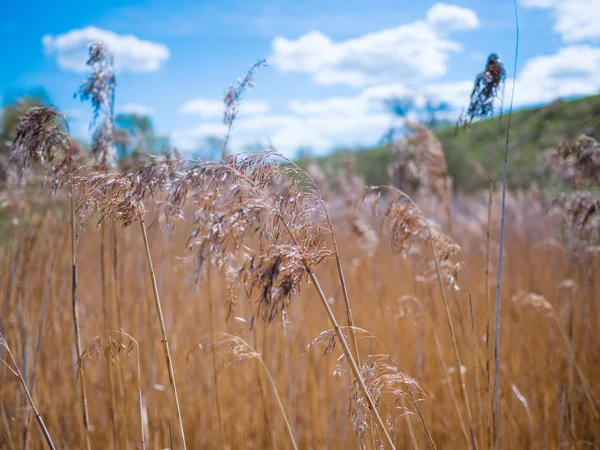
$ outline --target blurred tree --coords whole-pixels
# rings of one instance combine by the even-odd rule
[[[415,104],[413,99],[408,97],[393,97],[384,100],[384,104],[388,110],[392,113],[394,117],[399,117],[403,118],[407,116],[411,112],[415,109]]]
[[[389,128],[385,132],[380,140],[380,146],[394,142],[398,136],[405,131],[404,126],[410,115],[410,120],[420,122],[430,128],[451,122],[443,118],[443,113],[450,111],[451,107],[449,103],[435,100],[431,98],[427,98],[422,106],[416,103],[412,98],[406,97],[391,97],[383,101],[384,105],[392,115],[392,122]]]
[[[300,146],[296,151],[296,155],[295,159],[298,160],[303,160],[312,158],[314,154],[314,150],[312,147],[308,146]]]
[[[442,117],[443,113],[451,111],[451,107],[449,103],[442,101],[438,102],[431,99],[427,99],[425,105],[423,109],[424,117],[423,123],[429,128],[432,128],[436,126],[450,123],[450,121]]]
[[[388,109],[392,116],[392,122],[379,141],[380,145],[391,144],[396,140],[397,135],[401,133],[403,130],[404,123],[407,115],[415,109],[415,104],[413,99],[408,97],[391,97],[382,101],[387,110]]]
[[[130,157],[136,159],[142,155],[147,154],[163,154],[169,149],[169,137],[156,133],[151,117],[132,113],[125,114],[121,113],[116,116],[115,121],[115,131],[116,129],[115,143],[117,147],[117,155],[119,159]]]
[[[193,158],[198,159],[212,161],[218,161],[221,157],[225,143],[225,139],[217,136],[206,136],[193,153]]]
[[[47,92],[42,88],[38,88],[22,93],[9,93],[5,95],[5,99],[2,110],[0,121],[0,155],[7,155],[10,151],[13,138],[14,140],[16,128],[20,121],[21,116],[30,110],[32,107],[46,105],[50,103]]]

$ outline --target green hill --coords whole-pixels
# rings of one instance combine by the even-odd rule
[[[558,100],[543,107],[520,110],[512,114],[512,120],[509,159],[509,183],[512,188],[527,188],[533,181],[545,187],[545,170],[538,162],[538,156],[547,149],[554,148],[561,142],[577,138],[580,134],[584,133],[600,140],[600,95],[568,101]],[[507,115],[502,118],[499,150],[495,152],[498,133],[498,116],[473,124],[470,130],[459,129],[457,134],[454,126],[439,127],[434,130],[443,145],[449,170],[454,179],[456,189],[467,191],[475,191],[488,186],[487,173],[495,158],[497,171],[501,170],[506,136]],[[391,145],[386,145],[354,151],[358,172],[364,177],[367,184],[387,184],[387,173],[386,168],[392,157]],[[344,158],[344,151],[337,151],[317,159],[321,165],[330,164],[334,170],[340,167]]]

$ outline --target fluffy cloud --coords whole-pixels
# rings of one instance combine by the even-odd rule
[[[385,111],[384,100],[392,98],[410,98],[417,107],[423,107],[428,100],[434,103],[446,103],[455,109],[459,109],[468,100],[472,85],[472,81],[463,81],[461,82],[434,83],[418,88],[410,88],[400,83],[378,85],[366,88],[358,95],[342,97],[334,97],[320,101],[304,101],[292,100],[289,105],[290,111],[301,116],[312,116],[353,117],[357,116],[364,117],[368,115]]]
[[[313,147],[319,153],[341,145],[371,145],[379,139],[392,122],[392,117],[384,105],[384,100],[395,97],[412,99],[418,107],[429,100],[435,103],[444,102],[450,105],[451,109],[444,117],[451,120],[455,119],[459,111],[468,104],[473,81],[469,79],[464,81],[431,83],[416,87],[398,83],[382,84],[366,87],[355,95],[331,97],[323,100],[304,101],[296,99],[289,102],[287,112],[280,114],[261,113],[243,117],[236,121],[232,144],[234,149],[241,149],[244,143],[270,140],[277,150],[292,157],[298,148],[305,146]],[[573,45],[559,49],[556,53],[534,57],[526,61],[518,74],[515,93],[515,107],[533,106],[549,102],[557,98],[594,94],[600,90],[600,48],[589,45]],[[202,138],[211,135],[222,136],[226,131],[220,122],[214,121],[195,127],[177,130],[172,137],[174,141],[182,150],[193,149]],[[507,80],[505,104],[512,87],[512,80]]]
[[[449,32],[477,28],[479,23],[476,13],[472,10],[438,2],[429,9],[425,20],[420,20],[393,28],[370,33],[351,39],[335,42],[329,37],[318,31],[309,32],[294,40],[278,37],[273,40],[270,62],[282,72],[294,72],[311,74],[317,83],[329,85],[334,84],[344,84],[355,87],[376,83],[391,78],[400,78],[409,80],[440,77],[447,72],[447,63],[451,53],[461,51],[462,47],[458,42],[447,39],[444,35]]]
[[[314,101],[292,100],[288,106],[289,112],[282,114],[258,114],[251,116],[242,116],[235,122],[232,143],[234,148],[242,148],[243,143],[263,142],[270,141],[277,150],[291,157],[298,148],[306,146],[312,147],[318,152],[326,151],[338,145],[371,145],[379,139],[392,122],[392,115],[386,110],[383,101],[391,97],[410,97],[418,104],[423,104],[427,98],[436,102],[445,101],[456,107],[461,106],[466,102],[472,85],[471,81],[455,83],[437,83],[418,89],[412,89],[400,83],[367,87],[357,95],[342,97],[332,97],[324,100]],[[176,130],[171,137],[178,147],[183,150],[193,150],[204,137],[212,135],[222,136],[225,132],[224,127],[219,121],[188,128]]]
[[[522,5],[527,7],[547,9],[551,9],[555,20],[554,26],[554,30],[559,33],[564,41],[570,43],[583,41],[600,39],[600,28],[597,23],[600,23],[600,0],[522,0]]]
[[[470,9],[443,3],[436,3],[428,10],[426,17],[427,22],[434,28],[439,31],[448,32],[461,30],[478,28],[480,24],[476,13]]]
[[[75,29],[59,35],[45,35],[42,40],[43,47],[47,54],[56,57],[57,63],[62,69],[78,72],[84,72],[88,70],[86,63],[88,56],[88,50],[89,42],[93,40],[100,40],[104,42],[115,57],[115,63],[119,71],[140,72],[152,72],[158,70],[161,64],[169,58],[170,54],[168,49],[165,45],[140,39],[133,35],[122,35],[109,31],[90,26],[80,29]]]
[[[576,45],[560,48],[556,54],[535,57],[528,60],[519,74],[515,88],[515,104],[520,106],[535,105],[551,101],[558,97],[568,97],[597,94],[600,89],[600,48],[587,45]]]
[[[307,146],[322,152],[330,149],[336,145],[343,145],[370,144],[380,136],[390,122],[390,116],[386,113],[375,113],[371,114],[348,116],[343,117],[335,115],[319,114],[307,116],[301,116],[293,114],[270,114],[245,118],[241,118],[235,122],[232,144],[233,149],[243,149],[243,145],[260,141],[264,143],[270,142],[280,152],[288,156],[293,156],[298,148]],[[213,135],[222,136],[225,132],[224,126],[220,123],[210,123],[174,131],[171,137],[176,146],[184,151],[194,150],[205,137]]]
[[[153,114],[154,110],[150,107],[142,104],[132,103],[127,103],[118,108],[118,111],[123,113],[130,114],[134,114],[144,116],[149,116]]]
[[[214,118],[223,116],[224,110],[223,101],[219,100],[204,98],[200,98],[188,101],[181,105],[178,110],[179,114],[194,115],[198,115],[205,118]],[[267,102],[253,101],[243,101],[240,107],[241,114],[248,115],[262,114],[266,113],[270,110],[270,106]]]

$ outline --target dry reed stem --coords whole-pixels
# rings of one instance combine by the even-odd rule
[[[156,310],[160,325],[163,345],[170,383],[175,404],[182,442],[183,449],[186,450],[186,445],[185,436],[179,401],[171,355],[169,347],[162,308],[152,261],[145,223],[143,216],[143,212],[139,211],[139,218],[142,236],[144,243],[147,263],[152,285]]]
[[[354,376],[359,385],[363,395],[367,401],[369,407],[384,435],[387,443],[391,449],[396,449],[386,427],[370,395],[362,377],[359,369],[344,336],[330,307],[326,297],[314,272],[311,266],[304,261],[305,267],[309,277],[317,292],[322,303],[326,310],[329,319],[337,335],[343,350],[349,362]],[[294,234],[289,227],[284,217],[278,213],[278,217],[296,247],[301,248]]]
[[[461,370],[462,364],[460,356],[453,322],[445,289],[440,267],[440,261],[438,257],[438,252],[432,230],[422,212],[410,197],[400,190],[392,186],[382,186],[380,187],[371,187],[367,190],[371,191],[384,188],[396,193],[408,201],[419,215],[427,232],[433,253],[436,272],[438,283],[441,293],[446,315],[447,322],[450,332],[456,360],[456,364],[459,381],[464,404],[467,411],[467,416],[469,424],[471,443],[474,449],[478,448],[473,424],[473,420],[464,377]]]
[[[383,421],[370,395],[349,347],[343,334],[331,309],[317,278],[312,269],[308,268],[310,278],[328,315],[330,321],[342,346],[344,353],[350,364],[354,376],[359,385],[360,389],[366,400],[369,408],[371,412],[375,417],[376,422],[384,434],[385,440],[388,445],[392,450],[396,448]]]
[[[517,2],[514,0],[514,8],[516,35],[513,80],[511,97],[509,109],[505,149],[504,155],[503,182],[501,208],[501,217],[499,247],[496,294],[495,309],[495,330],[494,353],[495,364],[494,383],[493,433],[494,441],[494,448],[498,447],[499,434],[498,430],[499,422],[499,385],[500,381],[499,377],[500,355],[500,315],[504,249],[505,227],[506,194],[507,186],[508,160],[510,137],[510,133],[517,67],[519,44],[519,28]]]
[[[15,447],[10,428],[10,426],[3,403],[0,403],[0,412],[2,416],[2,420],[6,431],[4,435],[0,436],[0,444],[8,443],[10,450],[15,450]]]
[[[71,259],[72,267],[71,288],[72,312],[75,335],[76,350],[78,355],[82,353],[79,319],[77,299],[77,256],[76,252],[77,242],[77,236],[75,220],[74,194],[71,188],[69,192],[70,204],[71,244]],[[83,369],[80,368],[77,373],[77,377],[79,381],[84,429],[85,445],[87,450],[91,450],[90,433],[87,397],[86,393],[85,376]]]
[[[219,392],[219,384],[216,360],[216,352],[213,346],[211,349],[211,354],[213,366],[213,378],[215,393],[214,393],[216,405],[219,431],[219,441],[223,449],[225,449],[226,445],[224,436],[221,403]],[[214,325],[213,296],[211,278],[211,265],[209,261],[207,268],[206,281],[206,289],[208,292],[209,318],[209,331],[211,335],[215,335]]]
[[[106,240],[105,227],[101,226],[100,258],[101,290],[101,297],[103,317],[103,329],[110,329],[111,323],[110,323],[108,299],[106,270],[105,257],[105,244]],[[113,445],[116,450],[118,450],[120,446],[116,403],[114,382],[112,366],[112,360],[109,360],[106,367],[110,400],[109,415],[112,427],[113,441]]]
[[[33,411],[39,426],[47,445],[51,450],[55,450],[55,446],[43,420],[34,402],[25,380],[4,337],[4,336],[0,331],[0,347],[4,347],[12,363],[12,367],[1,358],[0,361],[18,378],[21,383],[27,397],[27,399]]]
[[[473,362],[473,369],[475,373],[475,382],[477,397],[477,406],[479,414],[479,423],[482,427],[484,423],[484,412],[483,403],[481,397],[481,385],[479,359],[479,348],[477,344],[475,321],[475,318],[473,310],[472,294],[469,292],[469,310],[471,326],[471,342]],[[480,436],[483,443],[485,441],[484,436]],[[481,430],[481,434],[483,434],[483,430]]]
[[[280,411],[284,420],[290,441],[294,450],[298,450],[293,431],[277,389],[275,382],[271,375],[269,370],[260,354],[254,350],[254,348],[239,336],[221,332],[213,335],[215,337],[208,342],[211,353],[215,351],[215,347],[223,347],[223,351],[226,353],[225,358],[219,366],[221,368],[225,366],[237,364],[246,360],[255,360],[259,362],[270,384]],[[203,349],[202,344],[197,344],[192,350],[199,348]]]
[[[345,278],[338,245],[336,235],[326,203],[325,198],[316,182],[309,173],[303,170],[294,162],[287,158],[283,157],[281,158],[293,167],[294,172],[299,173],[307,179],[315,190],[317,195],[317,199],[323,207],[327,223],[331,236],[334,249],[334,256],[336,260],[336,265],[341,286],[346,310],[347,320],[347,324],[350,330],[350,338],[352,343],[357,365],[360,367],[360,356],[356,337],[354,333],[354,322],[348,294],[347,284]]]
[[[535,438],[534,427],[532,418],[531,413],[527,399],[523,396],[514,383],[511,383],[511,388],[513,392],[519,401],[523,406],[526,412],[528,420],[531,443],[534,449],[537,449]]]
[[[54,260],[52,260],[50,266],[49,273],[43,300],[42,303],[42,312],[38,329],[38,335],[34,355],[32,374],[30,384],[30,390],[32,397],[35,392],[35,384],[38,364],[40,355],[40,351],[42,342],[43,332],[46,316],[48,302],[50,297],[50,293],[54,268]],[[24,443],[23,447],[27,449],[28,440],[30,435],[29,433],[30,429],[29,424],[29,415],[26,416]]]
[[[84,360],[88,358],[92,358],[103,353],[111,363],[122,352],[129,354],[131,350],[131,343],[135,349],[136,365],[136,375],[139,418],[140,432],[141,437],[140,442],[141,449],[145,450],[146,444],[144,429],[144,424],[143,401],[141,385],[141,369],[139,351],[139,344],[131,335],[122,330],[107,330],[102,333],[91,340],[90,344],[86,348],[84,352],[79,355],[78,367],[83,369]],[[129,345],[126,346],[120,342],[114,341],[109,333],[117,333],[121,336],[125,336],[129,341]],[[104,338],[108,338],[108,342],[102,353],[100,348],[104,343]]]
[[[390,448],[394,448],[392,440],[361,377],[360,371],[350,350],[324,294],[312,269],[312,265],[307,261],[307,257],[302,250],[300,259],[295,262],[293,254],[303,248],[299,243],[297,238],[290,228],[286,219],[282,214],[280,206],[270,205],[272,199],[262,190],[280,173],[267,163],[267,158],[274,154],[268,152],[263,155],[252,157],[242,160],[240,166],[228,165],[220,165],[214,166],[216,170],[241,181],[248,183],[254,195],[262,197],[270,206],[273,216],[273,224],[280,222],[291,240],[295,249],[286,246],[291,258],[291,271],[296,263],[296,271],[301,268],[298,264],[304,266],[304,270],[316,288],[330,320],[339,337],[342,346],[351,365],[354,376],[357,377],[361,390],[366,398],[370,408],[383,432]],[[297,200],[293,196],[279,200],[285,209],[286,204],[294,206]],[[327,253],[322,250],[315,253],[313,264],[327,257]],[[251,172],[254,178],[248,177],[244,172],[257,163],[259,172]],[[291,292],[294,286],[293,281],[285,285],[284,292]],[[272,306],[267,313],[270,320],[277,307],[277,302],[274,310]],[[255,273],[251,279],[252,286],[263,278],[257,278]],[[268,254],[265,263],[269,270],[273,270]],[[296,283],[302,279],[302,275],[294,275]],[[268,303],[272,304],[274,299],[267,298]],[[311,241],[311,245],[317,245],[318,241]],[[254,258],[251,265],[255,265]],[[271,283],[275,280],[271,276]],[[263,168],[265,173],[260,173]],[[268,296],[272,295],[269,290]],[[316,238],[308,236],[313,240]],[[261,261],[256,263],[260,265]]]
[[[491,227],[492,217],[495,168],[495,158],[499,144],[499,139],[503,114],[504,88],[503,86],[501,101],[502,102],[498,121],[498,127],[495,150],[493,154],[490,172],[490,178],[488,198],[486,233],[485,268],[485,288],[486,322],[486,330],[485,334],[486,344],[486,382],[487,404],[486,412],[487,446],[490,450],[492,446],[492,401],[491,378],[491,368],[490,363],[491,357],[490,348],[491,315],[490,300],[490,259],[491,237]]]
[[[417,387],[417,393],[422,393],[420,386],[413,380],[403,375],[394,359],[389,351],[380,339],[372,333],[362,328],[354,327],[353,331],[348,329],[348,334],[352,331],[356,337],[359,333],[363,333],[369,338],[373,339],[380,345],[383,350],[383,356],[390,361],[392,365],[384,365],[385,370],[388,374],[382,374],[375,378],[385,379],[384,385],[389,388],[393,384],[403,384],[405,388],[412,405],[415,409],[421,425],[427,437],[431,448],[435,450],[436,446],[431,433],[418,404],[413,387]],[[326,355],[335,349],[335,338],[337,335],[334,330],[328,330],[323,332],[306,347],[305,351],[316,344],[327,344],[322,354]],[[391,391],[404,403],[406,395],[402,390],[396,388]],[[344,353],[338,360],[338,366],[333,375],[337,375],[341,374],[341,366],[345,357]],[[375,362],[372,366],[380,363],[381,355],[369,355],[368,359]],[[361,370],[367,369],[365,364]],[[407,426],[412,430],[412,424]],[[340,327],[343,329],[348,327]],[[375,403],[379,403],[378,399]],[[390,377],[389,372],[392,372]],[[413,440],[413,443],[417,442]]]
[[[268,402],[267,397],[263,383],[263,377],[260,362],[257,361],[256,365],[257,379],[260,393],[263,404],[263,408],[265,421],[265,426],[267,430],[267,439],[270,439],[271,445],[275,446],[276,442],[270,419],[268,408]],[[263,362],[266,358],[265,352],[267,348],[266,343],[267,322],[264,322],[263,332],[264,332],[262,355]],[[252,327],[255,346],[258,347],[258,339],[257,326]]]

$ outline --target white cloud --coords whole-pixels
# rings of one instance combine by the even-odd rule
[[[224,101],[206,98],[200,98],[188,101],[187,101],[178,108],[179,114],[198,115],[205,118],[214,118],[223,116],[224,110],[223,102]],[[240,107],[240,114],[249,115],[262,114],[266,113],[270,110],[270,106],[268,103],[259,101],[242,101]]]
[[[552,9],[552,13],[554,17],[554,30],[561,35],[562,40],[569,43],[600,39],[600,28],[597,23],[600,23],[600,0],[522,0],[521,2],[524,7],[547,9]]]
[[[54,36],[49,34],[44,36],[42,41],[45,52],[49,55],[55,56],[58,64],[62,69],[78,72],[85,72],[89,69],[86,65],[89,42],[93,40],[99,40],[105,43],[114,56],[117,69],[121,71],[138,72],[152,72],[158,70],[161,64],[169,58],[170,52],[164,44],[141,40],[133,35],[122,35],[109,31],[90,26],[80,29],[75,29],[65,33]]]
[[[245,118],[241,118],[235,122],[232,138],[232,148],[242,149],[244,143],[271,142],[276,150],[288,156],[292,156],[299,147],[307,146],[312,147],[317,151],[324,151],[329,150],[335,145],[343,144],[352,145],[361,142],[368,144],[379,137],[390,121],[389,115],[384,113],[377,114],[359,115],[342,117],[333,115],[318,114],[304,117],[292,114],[270,114]],[[226,130],[221,123],[210,123],[184,129],[175,130],[171,137],[176,146],[184,151],[194,150],[204,137],[213,135],[222,136]]]
[[[551,101],[559,97],[568,97],[597,94],[600,89],[600,48],[587,45],[575,45],[561,48],[554,54],[535,57],[528,60],[519,74],[515,88],[515,104],[519,106],[534,105]]]
[[[142,104],[134,103],[128,103],[119,107],[117,111],[128,114],[135,114],[143,116],[149,116],[153,114],[154,110],[150,107]]]
[[[401,83],[385,84],[368,87],[358,94],[353,96],[339,97],[333,97],[320,101],[304,101],[292,100],[289,105],[289,110],[298,115],[304,116],[319,115],[336,117],[359,116],[364,116],[385,111],[384,100],[392,98],[411,98],[417,106],[424,106],[427,100],[437,103],[445,102],[455,109],[459,109],[468,98],[472,88],[472,81],[463,81],[461,82],[433,83],[417,88],[410,88]]]
[[[294,72],[311,74],[317,83],[329,85],[334,84],[344,84],[355,87],[378,83],[391,78],[399,78],[410,80],[443,76],[447,71],[447,63],[451,53],[461,51],[462,47],[458,42],[447,39],[444,34],[451,31],[477,28],[479,23],[476,13],[472,10],[442,3],[437,3],[428,11],[426,20],[419,20],[393,28],[386,29],[338,42],[318,31],[312,31],[294,40],[281,37],[274,38],[270,62],[282,72]]]
[[[311,146],[319,153],[340,145],[371,145],[379,139],[392,122],[392,116],[385,107],[383,101],[391,97],[411,97],[419,104],[424,104],[425,100],[446,101],[454,106],[461,105],[467,100],[471,87],[471,81],[456,83],[433,84],[423,88],[411,89],[400,83],[372,86],[353,96],[335,97],[317,101],[291,100],[288,106],[290,112],[282,114],[259,114],[252,116],[240,117],[235,123],[232,138],[233,148],[241,148],[242,144],[270,140],[277,150],[292,157],[297,149],[304,146]],[[193,150],[204,137],[212,135],[222,136],[225,132],[224,126],[218,122],[212,122],[189,128],[176,130],[171,137],[178,147],[183,150]]]
[[[437,30],[446,32],[478,28],[480,24],[476,13],[470,9],[443,3],[435,3],[428,11],[426,17],[428,23]]]
[[[243,144],[270,139],[277,150],[292,157],[300,146],[311,146],[318,152],[324,152],[341,145],[372,145],[380,138],[392,122],[392,116],[386,109],[382,101],[394,97],[411,98],[417,106],[422,106],[428,100],[448,103],[452,110],[439,116],[453,121],[460,110],[468,104],[473,80],[454,82],[429,83],[416,88],[401,83],[381,84],[367,87],[355,95],[332,97],[322,100],[303,101],[296,99],[289,102],[287,114],[258,114],[241,118],[235,123],[232,141],[233,148],[241,149]],[[527,60],[518,74],[515,95],[515,106],[520,107],[542,104],[558,98],[594,94],[600,90],[600,48],[588,45],[574,45],[561,48],[554,54],[539,56]],[[182,150],[191,149],[204,137],[210,135],[224,135],[225,129],[221,123],[215,121],[194,127],[178,130],[172,136],[174,141]],[[505,105],[511,92],[512,80],[507,80]]]

